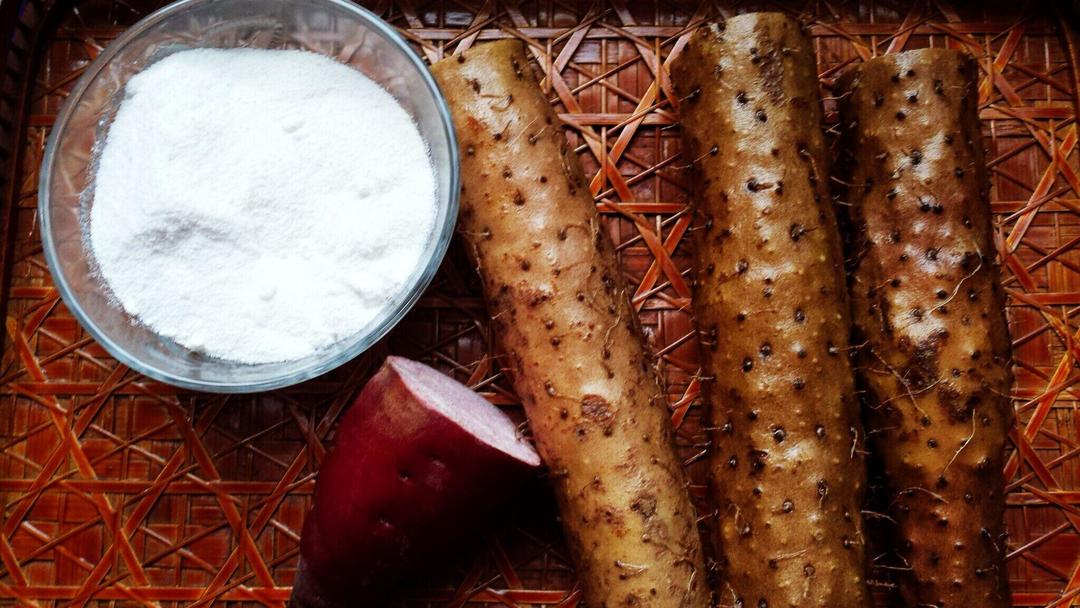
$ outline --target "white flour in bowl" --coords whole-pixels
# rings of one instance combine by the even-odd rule
[[[436,211],[435,176],[427,148],[410,116],[391,95],[361,73],[317,54],[297,51],[204,49],[179,52],[156,63],[130,80],[98,161],[88,227],[91,246],[101,275],[125,310],[158,333],[206,355],[247,363],[294,360],[353,335],[385,307],[420,263],[433,230]]]

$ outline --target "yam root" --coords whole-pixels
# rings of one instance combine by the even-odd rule
[[[461,150],[463,186],[459,228],[478,266],[493,327],[506,353],[505,366],[524,405],[534,439],[553,482],[570,551],[576,563],[586,606],[705,607],[709,602],[695,512],[687,492],[687,478],[673,447],[669,413],[608,234],[604,229],[577,158],[569,148],[560,123],[538,85],[519,41],[483,44],[437,63],[432,69],[451,107]]]
[[[1005,560],[1003,452],[1012,422],[1010,344],[994,250],[986,170],[977,111],[977,66],[970,57],[950,49],[924,49],[879,57],[861,65],[841,81],[841,120],[844,130],[843,178],[853,234],[851,295],[857,343],[865,343],[858,356],[860,375],[867,390],[866,419],[886,476],[900,570],[899,591],[905,605],[942,608],[1001,607],[1009,606]]]
[[[868,599],[861,505],[865,480],[861,425],[848,347],[849,321],[840,238],[827,187],[829,162],[823,135],[814,53],[799,23],[779,13],[750,13],[699,29],[674,63],[672,77],[680,102],[684,159],[691,165],[692,200],[698,217],[695,245],[695,314],[702,337],[707,396],[711,403],[712,453],[709,467],[719,518],[719,552],[722,569],[721,604],[748,607],[866,607]]]

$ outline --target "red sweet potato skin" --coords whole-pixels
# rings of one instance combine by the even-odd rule
[[[374,605],[386,598],[407,571],[439,556],[440,552],[485,523],[499,500],[536,470],[537,459],[530,463],[511,456],[477,439],[474,435],[424,402],[423,393],[413,387],[392,356],[366,385],[339,424],[332,449],[320,467],[312,510],[306,518],[301,540],[301,566],[290,603],[296,608]],[[493,415],[503,415],[492,406]]]
[[[709,603],[699,536],[684,471],[673,449],[669,414],[608,235],[604,231],[578,161],[567,145],[561,125],[535,80],[520,42],[507,41],[480,45],[436,64],[432,69],[451,107],[461,149],[463,186],[459,229],[478,267],[493,324],[507,356],[505,362],[524,405],[538,450],[550,471],[570,549],[583,589],[585,606],[704,607]]]
[[[798,22],[780,13],[750,13],[699,29],[675,61],[671,76],[679,97],[684,159],[691,164],[692,199],[698,218],[695,245],[695,316],[701,334],[714,449],[710,458],[711,492],[719,510],[720,602],[736,606],[861,608],[869,605],[861,508],[865,475],[861,426],[848,345],[849,320],[840,237],[827,188],[829,157],[822,132],[816,65],[812,45]]]
[[[845,155],[841,162],[853,233],[851,290],[856,343],[865,343],[859,354],[860,374],[867,390],[866,413],[876,455],[881,458],[888,481],[889,514],[896,522],[895,550],[901,564],[899,594],[905,605],[945,608],[1002,608],[1010,604],[1003,555],[1005,549],[1003,454],[1013,415],[1010,399],[1010,344],[994,251],[986,171],[977,113],[977,66],[971,58],[954,50],[925,49],[874,58],[848,74],[839,86]]]

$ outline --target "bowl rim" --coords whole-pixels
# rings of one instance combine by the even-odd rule
[[[92,321],[79,302],[60,268],[48,210],[51,170],[55,162],[59,134],[64,131],[84,93],[94,79],[129,42],[160,21],[193,5],[222,3],[230,0],[179,0],[157,10],[142,18],[111,42],[88,66],[65,101],[50,132],[40,167],[37,211],[44,256],[51,276],[61,298],[81,326],[121,364],[148,377],[180,388],[216,393],[250,393],[286,387],[320,376],[359,356],[388,334],[413,307],[431,283],[447,251],[454,232],[459,208],[460,178],[459,152],[455,129],[447,101],[426,63],[408,44],[398,30],[369,10],[346,0],[308,0],[330,5],[350,13],[402,53],[419,73],[422,82],[433,97],[444,135],[448,143],[449,177],[445,222],[433,230],[434,249],[432,257],[415,268],[422,270],[400,294],[404,295],[397,309],[369,332],[353,342],[349,348],[333,352],[333,345],[328,349],[333,354],[304,367],[274,377],[252,382],[232,382],[195,379],[172,373],[140,360],[114,341]],[[283,4],[282,0],[261,0],[271,4]]]

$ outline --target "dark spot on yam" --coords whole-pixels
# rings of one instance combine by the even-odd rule
[[[766,342],[759,347],[759,352],[762,358],[766,358],[770,356],[772,352],[772,348],[770,343]]]
[[[522,192],[519,190],[515,192],[513,199],[513,203],[517,206],[522,206],[526,203]]]
[[[907,101],[912,104],[917,103],[918,99],[917,93],[915,92],[911,92],[907,97]]]
[[[763,109],[758,109],[755,113],[755,117],[758,121],[763,123],[767,121],[767,116]]]
[[[794,509],[794,502],[790,499],[785,499],[782,504],[781,507],[782,512],[787,513],[791,513]]]
[[[746,272],[748,268],[748,263],[745,259],[741,259],[736,262],[735,268],[736,274],[742,274]]]
[[[752,473],[756,473],[762,470],[765,466],[765,460],[769,454],[763,450],[757,449],[751,449],[748,453],[750,460],[750,465]]]
[[[743,104],[748,103],[748,97],[746,91],[738,91],[735,98],[738,103]]]
[[[772,434],[773,438],[776,443],[782,443],[786,437],[786,431],[781,427],[777,427],[773,429]]]
[[[794,312],[793,317],[796,322],[800,323],[804,322],[806,317],[804,312],[801,308],[797,308]]]
[[[603,396],[589,394],[582,397],[581,404],[581,417],[587,420],[589,420],[603,428],[606,432],[611,428],[611,423],[615,417],[615,411]]]
[[[736,468],[737,466],[738,461],[737,460],[737,456],[733,455],[728,459],[727,463],[729,468]]]

